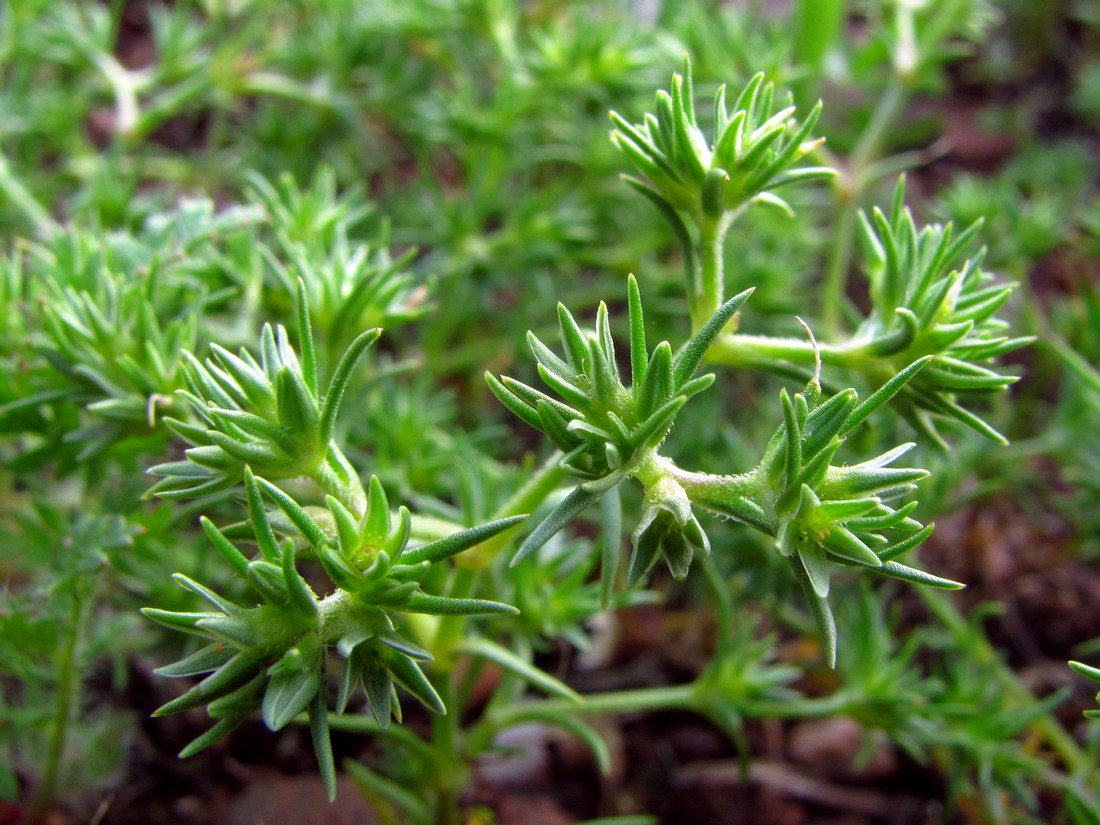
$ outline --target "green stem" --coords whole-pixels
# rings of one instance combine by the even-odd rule
[[[699,710],[696,682],[681,685],[647,688],[635,690],[615,691],[586,695],[582,704],[559,699],[535,700],[514,705],[501,710],[495,722],[498,728],[505,727],[512,716],[528,713],[535,708],[541,714],[588,715],[615,714],[650,712],[665,710]]]
[[[885,138],[908,101],[910,90],[910,82],[903,77],[895,74],[891,78],[876,104],[870,119],[853,151],[849,162],[857,184],[864,183],[860,176],[880,155]]]
[[[500,729],[507,726],[512,718],[524,716],[534,712],[543,715],[603,715],[652,712],[667,710],[688,710],[705,714],[707,705],[704,682],[700,680],[681,685],[608,692],[585,695],[583,703],[578,704],[559,699],[533,700],[502,709],[494,720],[494,727]],[[850,704],[850,698],[841,691],[825,697],[784,700],[748,699],[738,701],[729,697],[713,696],[715,700],[734,705],[737,711],[745,715],[764,718],[799,719],[824,717],[842,713]]]
[[[0,154],[0,190],[15,207],[27,217],[34,226],[36,233],[40,236],[45,236],[59,230],[60,226],[47,211],[12,172],[7,158]]]
[[[848,163],[847,173],[838,181],[837,190],[842,209],[837,223],[822,290],[821,318],[827,329],[834,335],[841,330],[842,313],[847,313],[848,301],[846,296],[847,276],[851,263],[858,210],[869,180],[869,172],[879,157],[886,136],[908,101],[909,85],[904,77],[894,74],[876,104],[870,119],[853,151]]]
[[[849,301],[846,292],[848,274],[852,259],[860,198],[857,193],[844,191],[840,196],[842,200],[841,210],[836,224],[833,244],[830,250],[824,281],[822,285],[819,313],[825,329],[831,336],[842,332],[842,316],[848,316]]]
[[[434,640],[431,646],[431,651],[435,659],[435,667],[437,671],[449,674],[453,669],[455,662],[454,654],[465,628],[466,616],[460,615],[447,615],[439,618],[439,623]],[[463,566],[456,566],[453,579],[447,595],[451,598],[467,598],[472,593],[479,571],[473,567]]]
[[[732,475],[717,475],[687,471],[672,466],[669,471],[673,478],[680,484],[692,503],[718,514],[749,525],[770,535],[775,535],[777,527],[777,518],[771,501],[773,493],[757,471]]]
[[[721,305],[724,299],[724,240],[732,219],[731,215],[726,214],[717,218],[703,217],[699,226],[700,235],[698,261],[699,272],[694,287],[696,294],[689,296],[690,309],[694,331],[700,329]]]
[[[743,715],[757,718],[794,720],[830,717],[847,712],[851,704],[849,696],[841,690],[824,697],[797,698],[778,700],[756,700],[750,699],[735,703],[736,710]]]
[[[719,222],[712,220],[705,220],[700,229],[700,253],[698,257],[700,268],[700,276],[698,287],[700,293],[697,297],[697,304],[701,318],[697,320],[696,326],[705,321],[721,304],[721,298],[724,291],[723,246],[719,230]]]
[[[732,631],[734,616],[734,607],[731,593],[719,572],[712,556],[709,556],[701,562],[706,581],[714,596],[718,623],[718,639],[723,640],[728,639]]]
[[[800,367],[814,367],[818,356],[824,364],[865,373],[872,372],[879,362],[867,355],[865,346],[850,341],[840,344],[816,343],[805,338],[763,336],[736,333],[724,336],[715,341],[707,355],[708,360],[712,363],[751,369],[761,369],[784,374],[783,363]]]
[[[53,724],[43,773],[30,804],[30,821],[42,822],[54,800],[60,771],[62,765],[69,727],[79,703],[80,680],[77,675],[77,660],[93,601],[94,580],[84,579],[75,583],[67,630],[60,655],[57,692]]]
[[[436,769],[434,773],[437,794],[435,822],[441,825],[461,825],[462,817],[460,802],[461,791],[466,784],[467,769],[462,760],[459,726],[462,714],[456,706],[452,672],[443,672],[436,687],[447,710],[447,715],[432,715],[432,748],[436,757]]]

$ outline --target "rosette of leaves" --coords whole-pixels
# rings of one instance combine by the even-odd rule
[[[654,114],[647,113],[640,124],[632,124],[615,112],[610,113],[615,127],[611,139],[645,178],[625,178],[657,204],[678,229],[683,227],[668,207],[688,213],[697,221],[726,218],[753,201],[792,212],[788,204],[772,191],[791,184],[833,177],[836,172],[824,166],[794,167],[824,139],[809,139],[821,111],[820,101],[799,125],[790,97],[777,106],[773,85],[764,81],[764,74],[756,74],[739,93],[731,109],[727,108],[726,86],[719,87],[713,106],[713,140],[708,140],[696,118],[690,61],[686,59],[683,74],[673,74],[671,91],[657,91]]]
[[[827,599],[832,569],[837,566],[863,569],[918,584],[947,589],[959,589],[962,585],[894,561],[921,544],[933,530],[911,517],[917,502],[902,503],[928,471],[890,466],[916,445],[906,443],[875,457],[853,465],[832,463],[847,434],[927,368],[931,359],[927,357],[909,366],[861,403],[852,388],[825,399],[815,378],[803,393],[781,393],[784,421],[769,441],[759,467],[744,476],[686,476],[683,483],[693,502],[774,535],[776,551],[788,558],[808,602],[824,642],[827,661],[834,666],[836,655],[836,627]]]
[[[146,608],[145,615],[161,624],[204,638],[208,644],[181,660],[156,671],[169,677],[205,676],[197,685],[155,711],[158,717],[205,706],[216,724],[189,744],[179,755],[187,757],[207,747],[259,710],[271,731],[279,730],[303,712],[308,713],[316,755],[331,798],[335,792],[335,770],[329,742],[327,676],[332,648],[344,661],[335,711],[341,714],[361,683],[373,716],[382,728],[402,717],[396,687],[400,686],[435,713],[447,711],[421,667],[432,655],[398,631],[400,613],[463,615],[516,612],[514,608],[498,602],[437,596],[421,591],[420,582],[434,565],[517,524],[525,515],[494,521],[412,549],[408,547],[411,517],[404,507],[394,519],[380,482],[371,478],[365,513],[359,518],[333,497],[327,498],[327,530],[279,487],[246,471],[245,481],[252,532],[260,554],[252,560],[206,517],[202,526],[225,562],[248,583],[256,601],[237,605],[182,574],[174,578],[209,603],[211,611],[185,612]],[[336,587],[330,595],[320,598],[299,571],[297,546],[303,538]],[[280,542],[264,499],[272,500],[298,534]]]
[[[581,482],[530,535],[513,558],[513,566],[537,549],[586,507],[629,477],[638,476],[647,487],[655,479],[652,468],[657,448],[666,437],[682,405],[713,382],[714,374],[695,375],[709,346],[752,292],[748,289],[727,301],[675,355],[667,340],[648,352],[641,299],[636,279],[628,277],[631,381],[628,388],[620,377],[605,303],[598,307],[595,333],[586,335],[563,304],[558,306],[561,341],[566,358],[562,359],[530,332],[527,339],[542,379],[563,401],[509,377],[485,376],[495,395],[519,418],[545,434],[564,454],[560,464]],[[668,535],[672,526],[658,511],[669,512],[691,533],[690,546],[704,546],[690,520],[681,523],[682,510],[655,502],[645,546],[658,542],[647,558],[656,558],[657,547],[676,540]],[[675,563],[673,572],[680,575],[682,565]]]
[[[1007,441],[995,428],[963,405],[963,398],[1002,391],[1018,379],[997,371],[994,360],[1031,342],[1033,338],[1006,335],[1007,323],[995,316],[1012,294],[1013,284],[997,283],[981,267],[984,249],[968,260],[965,256],[982,226],[978,221],[956,235],[951,224],[934,224],[918,229],[909,208],[904,207],[904,178],[896,188],[889,218],[876,207],[869,216],[861,212],[861,236],[866,253],[872,312],[855,333],[853,341],[879,361],[900,367],[930,353],[932,360],[899,395],[900,411],[919,432],[946,448],[936,428],[935,418],[951,418],[997,442]]]
[[[310,476],[329,492],[362,488],[356,473],[332,438],[340,403],[355,366],[382,332],[374,328],[358,335],[341,358],[324,393],[320,391],[314,346],[304,285],[298,281],[298,319],[301,341],[301,359],[291,346],[285,327],[265,324],[261,332],[258,360],[243,348],[235,354],[215,344],[211,347],[213,354],[204,362],[185,352],[183,371],[188,390],[178,392],[191,404],[201,423],[170,419],[167,424],[193,446],[185,451],[185,460],[156,465],[148,471],[163,478],[149,492],[167,498],[189,498],[220,492],[240,483],[246,467],[271,480]]]
[[[70,396],[95,417],[96,422],[67,434],[68,441],[87,442],[80,456],[86,457],[125,435],[150,435],[161,412],[173,412],[174,390],[180,384],[181,351],[195,346],[198,315],[190,310],[166,319],[165,302],[157,298],[157,278],[144,282],[126,281],[106,271],[98,275],[95,292],[67,287],[55,287],[49,301],[43,302],[43,324],[47,338],[42,347],[43,356],[69,380]]]
[[[248,176],[252,199],[262,205],[272,224],[275,248],[261,247],[261,252],[284,291],[273,290],[271,296],[293,295],[298,278],[304,283],[320,349],[333,358],[347,346],[355,330],[377,327],[390,329],[421,316],[429,308],[426,285],[418,283],[408,267],[418,252],[412,248],[394,260],[389,251],[389,229],[385,221],[368,242],[353,240],[349,237],[373,210],[357,190],[338,196],[334,171],[328,166],[321,168],[308,188],[300,188],[290,174],[282,174],[274,184],[256,173]]]

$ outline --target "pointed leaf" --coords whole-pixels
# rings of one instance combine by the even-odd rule
[[[296,304],[298,328],[302,355],[302,376],[306,386],[313,397],[317,397],[319,392],[315,349],[305,284],[302,278],[298,278],[296,285]]]
[[[378,633],[376,637],[379,641],[391,648],[411,658],[423,661],[430,661],[434,658],[429,651],[415,644],[392,630],[385,630]]]
[[[647,417],[671,398],[673,393],[674,377],[671,348],[668,342],[662,342],[655,347],[649,362],[636,405],[637,415],[641,418]]]
[[[522,400],[489,372],[486,372],[484,377],[494,395],[515,415],[534,429],[542,431],[542,425],[536,409]]]
[[[207,646],[184,658],[174,663],[157,668],[153,671],[158,675],[169,678],[175,678],[198,675],[211,672],[219,668],[233,657],[234,651],[223,644],[217,643]]]
[[[630,337],[631,382],[636,401],[638,391],[645,373],[648,361],[648,351],[646,345],[646,337],[644,317],[638,284],[632,273],[628,278],[628,309]]]
[[[307,708],[313,698],[319,693],[321,677],[314,669],[304,669],[289,673],[275,675],[270,679],[264,696],[262,708],[263,719],[268,728],[273,731],[279,730]]]
[[[390,672],[396,681],[424,705],[431,710],[442,715],[446,715],[447,709],[436,691],[419,666],[411,659],[399,653],[394,652],[388,659],[387,665]]]
[[[622,518],[622,508],[620,488],[616,487],[608,491],[601,499],[602,529],[603,536],[600,575],[601,608],[606,610],[609,606],[614,588],[620,561]]]
[[[381,329],[375,328],[360,334],[351,343],[338,364],[325,395],[320,417],[320,442],[326,445],[332,436],[340,403],[350,381],[352,372],[367,350],[381,336]]]
[[[289,601],[289,597],[280,568],[274,564],[260,560],[250,563],[247,575],[247,579],[250,585],[267,603],[283,607],[287,607]]]
[[[526,520],[527,515],[516,515],[464,530],[423,546],[406,550],[401,557],[401,563],[410,565],[425,561],[435,563],[464,551]]]
[[[724,303],[686,344],[677,356],[673,365],[673,387],[679,388],[692,378],[712,344],[717,338],[732,317],[751,295],[755,289],[751,288],[738,294]]]
[[[544,519],[526,539],[511,561],[509,566],[513,568],[541,547],[592,503],[600,497],[601,493],[587,490],[582,487],[577,487]]]
[[[398,608],[404,612],[421,613],[436,615],[459,615],[518,614],[519,612],[515,607],[500,602],[478,599],[467,599],[443,597],[417,592],[409,596]]]
[[[911,583],[932,587],[937,589],[956,590],[965,588],[964,584],[937,576],[893,561],[886,561],[876,571],[883,575],[907,581]]]
[[[315,754],[329,801],[334,801],[336,796],[336,774],[328,722],[328,711],[323,690],[317,690],[308,708],[308,714],[312,740]]]
[[[807,601],[821,637],[826,661],[832,669],[836,667],[837,630],[834,617],[826,600],[817,593],[801,560],[800,554],[796,554],[790,558],[792,566]]]
[[[578,703],[583,701],[581,696],[562,682],[504,647],[484,638],[467,638],[460,643],[459,648],[468,653],[486,659],[548,694]]]
[[[251,524],[262,556],[269,563],[278,564],[280,553],[278,542],[273,532],[267,512],[263,502],[261,488],[251,469],[245,467],[245,485]]]
[[[221,532],[209,519],[204,516],[200,518],[200,523],[206,534],[222,557],[237,574],[243,577],[247,576],[249,561]]]
[[[293,499],[279,488],[262,478],[256,478],[257,482],[263,490],[280,508],[313,547],[320,548],[328,544],[328,540],[323,531]]]
[[[183,759],[193,756],[207,748],[236,729],[248,717],[243,716],[235,718],[226,718],[219,721],[213,726],[193,740],[179,752],[178,758]]]
[[[312,619],[316,617],[319,609],[317,596],[306,581],[297,570],[295,562],[295,549],[293,543],[288,540],[282,552],[282,579],[286,590],[288,605],[301,615]]]

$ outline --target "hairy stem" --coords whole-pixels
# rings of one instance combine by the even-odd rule
[[[819,356],[822,363],[866,374],[873,374],[881,369],[881,360],[867,355],[865,346],[850,341],[839,344],[830,344],[803,338],[766,336],[735,333],[721,337],[713,344],[707,355],[708,361],[722,365],[764,370],[781,374],[791,374],[793,368],[814,368]]]
[[[772,493],[756,471],[733,475],[717,475],[687,471],[671,466],[669,473],[681,485],[693,504],[723,516],[749,525],[770,535],[775,535],[777,520],[771,501]]]
[[[540,713],[560,713],[566,715],[582,714],[587,715],[649,712],[665,710],[698,710],[696,682],[681,685],[605,692],[585,696],[582,704],[559,699],[534,700],[513,705],[501,709],[495,721],[498,728],[507,727],[510,717],[523,715],[536,708]]]
[[[724,244],[729,228],[744,207],[731,212],[726,212],[718,217],[702,217],[699,222],[699,248],[695,258],[697,270],[692,293],[688,298],[693,330],[699,330],[725,301],[724,272]]]

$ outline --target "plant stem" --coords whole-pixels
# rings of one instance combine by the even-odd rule
[[[559,699],[526,702],[504,708],[496,719],[497,727],[504,727],[511,715],[522,715],[534,709],[543,714],[560,713],[566,715],[582,714],[586,715],[635,713],[665,710],[698,710],[697,682],[680,685],[598,693],[585,696],[582,704]]]
[[[40,236],[45,236],[59,230],[60,226],[23,184],[13,175],[7,158],[0,154],[0,190],[16,208],[26,216],[34,226],[36,233]]]
[[[732,518],[752,526],[770,535],[775,535],[776,517],[770,502],[772,493],[756,471],[732,475],[717,475],[686,471],[671,465],[669,472],[683,488],[692,503],[728,518]]]
[[[845,713],[851,702],[849,696],[841,690],[827,696],[777,700],[758,700],[748,699],[735,704],[737,711],[744,715],[757,718],[792,719],[807,719],[827,717]]]
[[[694,287],[695,294],[689,296],[693,330],[699,330],[724,301],[724,241],[733,216],[728,213],[716,218],[705,217],[700,220],[699,229],[700,234],[698,255],[696,257],[698,272]]]
[[[444,704],[448,709],[447,715],[432,715],[432,749],[436,757],[436,768],[434,772],[437,793],[436,822],[440,825],[461,825],[462,815],[459,799],[461,790],[465,785],[467,770],[462,760],[461,746],[459,740],[459,726],[462,714],[460,709],[455,706],[455,692],[453,686],[453,672],[442,672],[436,687]]]
[[[732,596],[717,567],[712,556],[709,556],[702,561],[702,566],[706,581],[714,596],[718,625],[718,639],[723,640],[728,639],[731,633],[734,619],[734,608]]]
[[[29,806],[31,823],[42,821],[54,801],[58,778],[62,765],[69,727],[79,702],[80,681],[77,675],[77,663],[85,630],[93,603],[94,577],[77,579],[74,584],[68,625],[60,653],[57,692],[53,724],[44,769]]]
[[[447,615],[439,618],[439,624],[431,647],[431,651],[435,660],[435,667],[439,672],[449,674],[453,669],[455,662],[454,652],[463,634],[467,617],[462,615]],[[451,598],[467,598],[473,590],[479,571],[472,567],[456,566],[453,579],[447,595]]]
[[[743,368],[766,370],[780,374],[791,374],[792,368],[784,369],[784,362],[791,367],[814,367],[817,357],[825,364],[836,366],[866,374],[873,374],[881,369],[881,361],[867,355],[864,344],[850,341],[839,344],[832,344],[801,338],[754,335],[736,333],[723,336],[716,340],[707,355],[708,362]]]
[[[878,159],[885,137],[904,107],[909,97],[909,85],[901,75],[894,73],[877,102],[870,119],[854,149],[847,165],[847,172],[838,180],[837,189],[841,210],[834,232],[834,239],[822,288],[820,314],[827,331],[834,335],[842,331],[841,320],[847,306],[846,288],[848,272],[851,264],[858,210],[863,194],[870,181],[868,172]]]
[[[745,204],[732,211],[723,212],[719,217],[704,216],[698,220],[698,253],[694,257],[697,269],[689,301],[691,314],[692,330],[699,330],[726,300],[726,289],[724,267],[727,234],[731,225],[745,209]]]
[[[502,709],[493,721],[497,730],[506,726],[513,717],[521,717],[536,712],[541,715],[561,714],[566,715],[596,715],[652,712],[666,710],[688,710],[705,714],[708,703],[704,680],[697,681],[681,685],[608,692],[585,695],[583,704],[577,704],[558,699],[525,702]],[[789,719],[831,716],[844,711],[850,703],[849,697],[841,691],[824,697],[783,700],[753,699],[738,700],[733,697],[713,696],[714,700],[732,704],[740,713],[755,717],[769,717]]]

